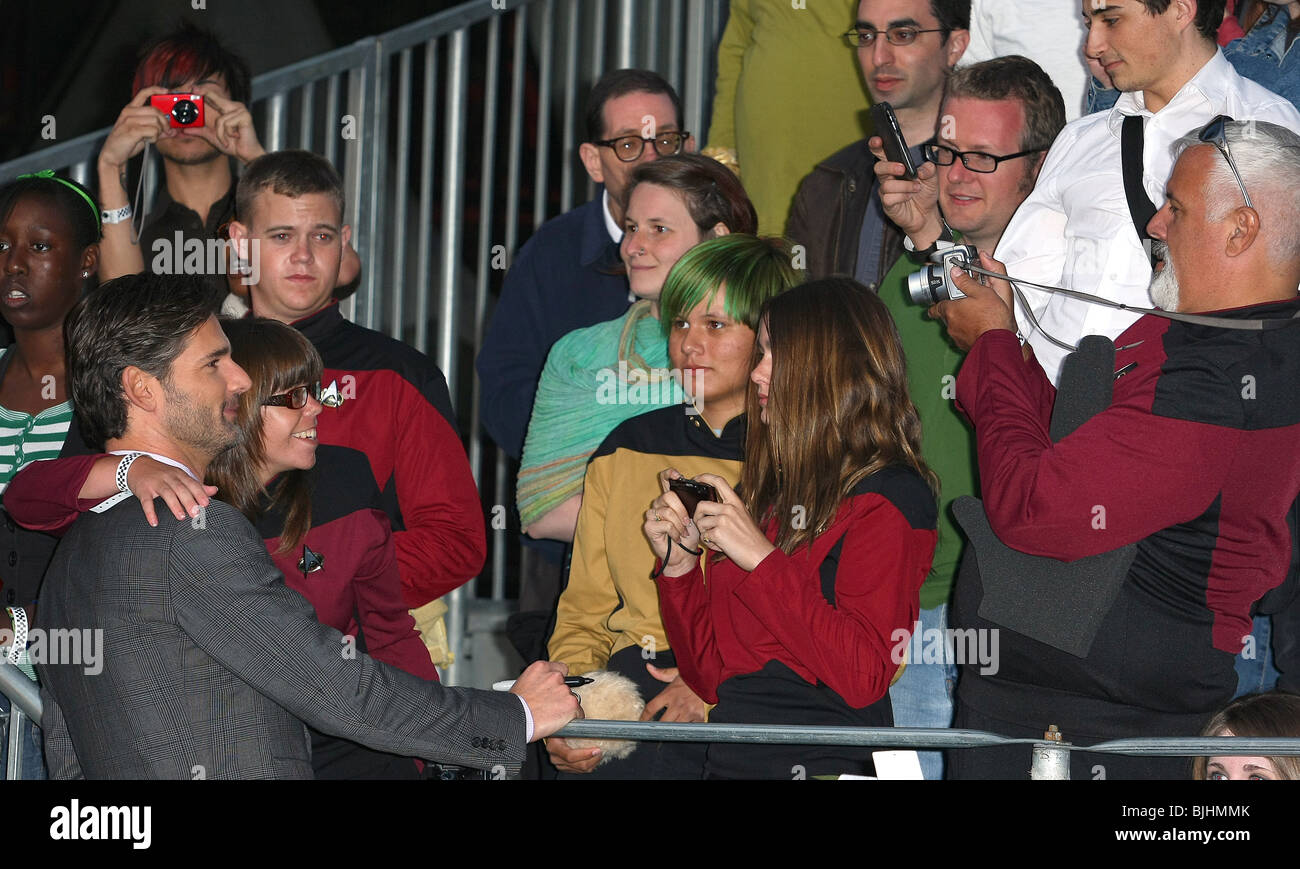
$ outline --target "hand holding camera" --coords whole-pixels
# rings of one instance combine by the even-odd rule
[[[939,300],[928,309],[929,317],[943,321],[952,340],[963,352],[967,352],[984,332],[1001,329],[1010,330],[1013,334],[1017,331],[1012,291],[1009,281],[991,278],[986,285],[963,268],[974,249],[967,245],[961,245],[937,252],[934,258],[941,259],[946,253],[950,258],[943,265],[944,291],[950,293],[947,300]],[[1006,275],[1005,266],[985,252],[980,252],[978,263],[983,269]],[[912,279],[919,276],[913,275],[909,280],[909,292]],[[925,267],[932,270],[938,265]]]
[[[673,484],[686,479],[674,469],[665,469],[658,474],[662,494],[653,502],[645,515],[643,531],[656,555],[663,554],[663,575],[678,576],[690,572],[696,564],[700,545],[700,535],[691,518],[698,504],[688,510],[678,493],[673,490]]]
[[[153,98],[169,93],[165,87],[151,86],[140,90],[120,113],[102,148],[98,158],[101,179],[105,177],[106,171],[115,178],[123,171],[128,161],[142,151],[146,143],[154,143],[162,136],[170,134],[169,116],[159,111],[152,103]]]
[[[182,135],[201,137],[223,153],[236,158],[245,164],[264,154],[265,150],[258,139],[251,114],[245,105],[210,91],[197,95],[204,100],[205,111],[201,111],[198,123],[185,125],[179,130]]]

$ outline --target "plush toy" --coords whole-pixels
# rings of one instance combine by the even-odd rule
[[[632,679],[610,671],[597,670],[581,674],[594,682],[573,689],[579,697],[584,716],[591,719],[638,721],[646,705]],[[572,738],[566,740],[571,748],[598,748],[603,751],[598,767],[611,760],[626,758],[636,747],[637,741],[629,740]]]

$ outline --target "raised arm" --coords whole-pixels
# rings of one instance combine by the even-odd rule
[[[123,458],[109,453],[47,460],[27,464],[11,481],[4,494],[5,508],[17,523],[27,528],[61,536],[81,513],[119,492],[116,481],[116,471]],[[210,496],[216,494],[216,487],[203,485],[179,468],[159,462],[147,456],[140,456],[128,467],[127,485],[139,500],[150,525],[158,525],[154,499],[160,497],[178,520],[194,515],[197,509],[208,505]]]

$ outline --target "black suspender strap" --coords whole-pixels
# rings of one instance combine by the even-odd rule
[[[1142,183],[1143,169],[1143,118],[1139,115],[1131,115],[1124,118],[1121,136],[1121,148],[1124,188],[1131,216],[1140,241],[1151,239],[1146,226],[1158,211],[1156,207],[1147,194]]]

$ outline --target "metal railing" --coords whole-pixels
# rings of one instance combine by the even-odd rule
[[[961,729],[842,727],[831,726],[641,722],[602,720],[573,720],[555,735],[567,738],[612,739],[645,741],[773,744],[866,747],[885,749],[937,750],[972,749],[1012,745],[1033,745],[1032,764],[1025,774],[1036,780],[1069,779],[1069,753],[1073,751],[1141,756],[1300,756],[1300,738],[1200,737],[1154,737],[1115,739],[1086,746],[1042,739],[1013,738],[983,731]]]
[[[630,65],[655,69],[676,87],[684,99],[686,129],[705,130],[722,19],[721,0],[473,0],[433,16],[254,78],[251,110],[266,149],[298,147],[319,152],[342,170],[353,243],[364,262],[360,291],[343,303],[344,316],[407,342],[431,356],[443,370],[468,440],[468,455],[486,512],[514,501],[507,460],[481,432],[472,363],[485,331],[490,299],[520,243],[541,223],[585,200],[594,192],[576,158],[581,108],[592,83],[606,70]],[[0,178],[53,167],[96,190],[95,162],[108,128],[0,164]],[[516,534],[504,528],[489,532],[489,562],[479,590],[496,601],[507,599],[507,566],[518,547]],[[455,653],[463,646],[468,591],[459,589],[447,598],[449,643]],[[157,190],[157,159],[143,167],[149,192]],[[446,681],[457,682],[454,665]]]

